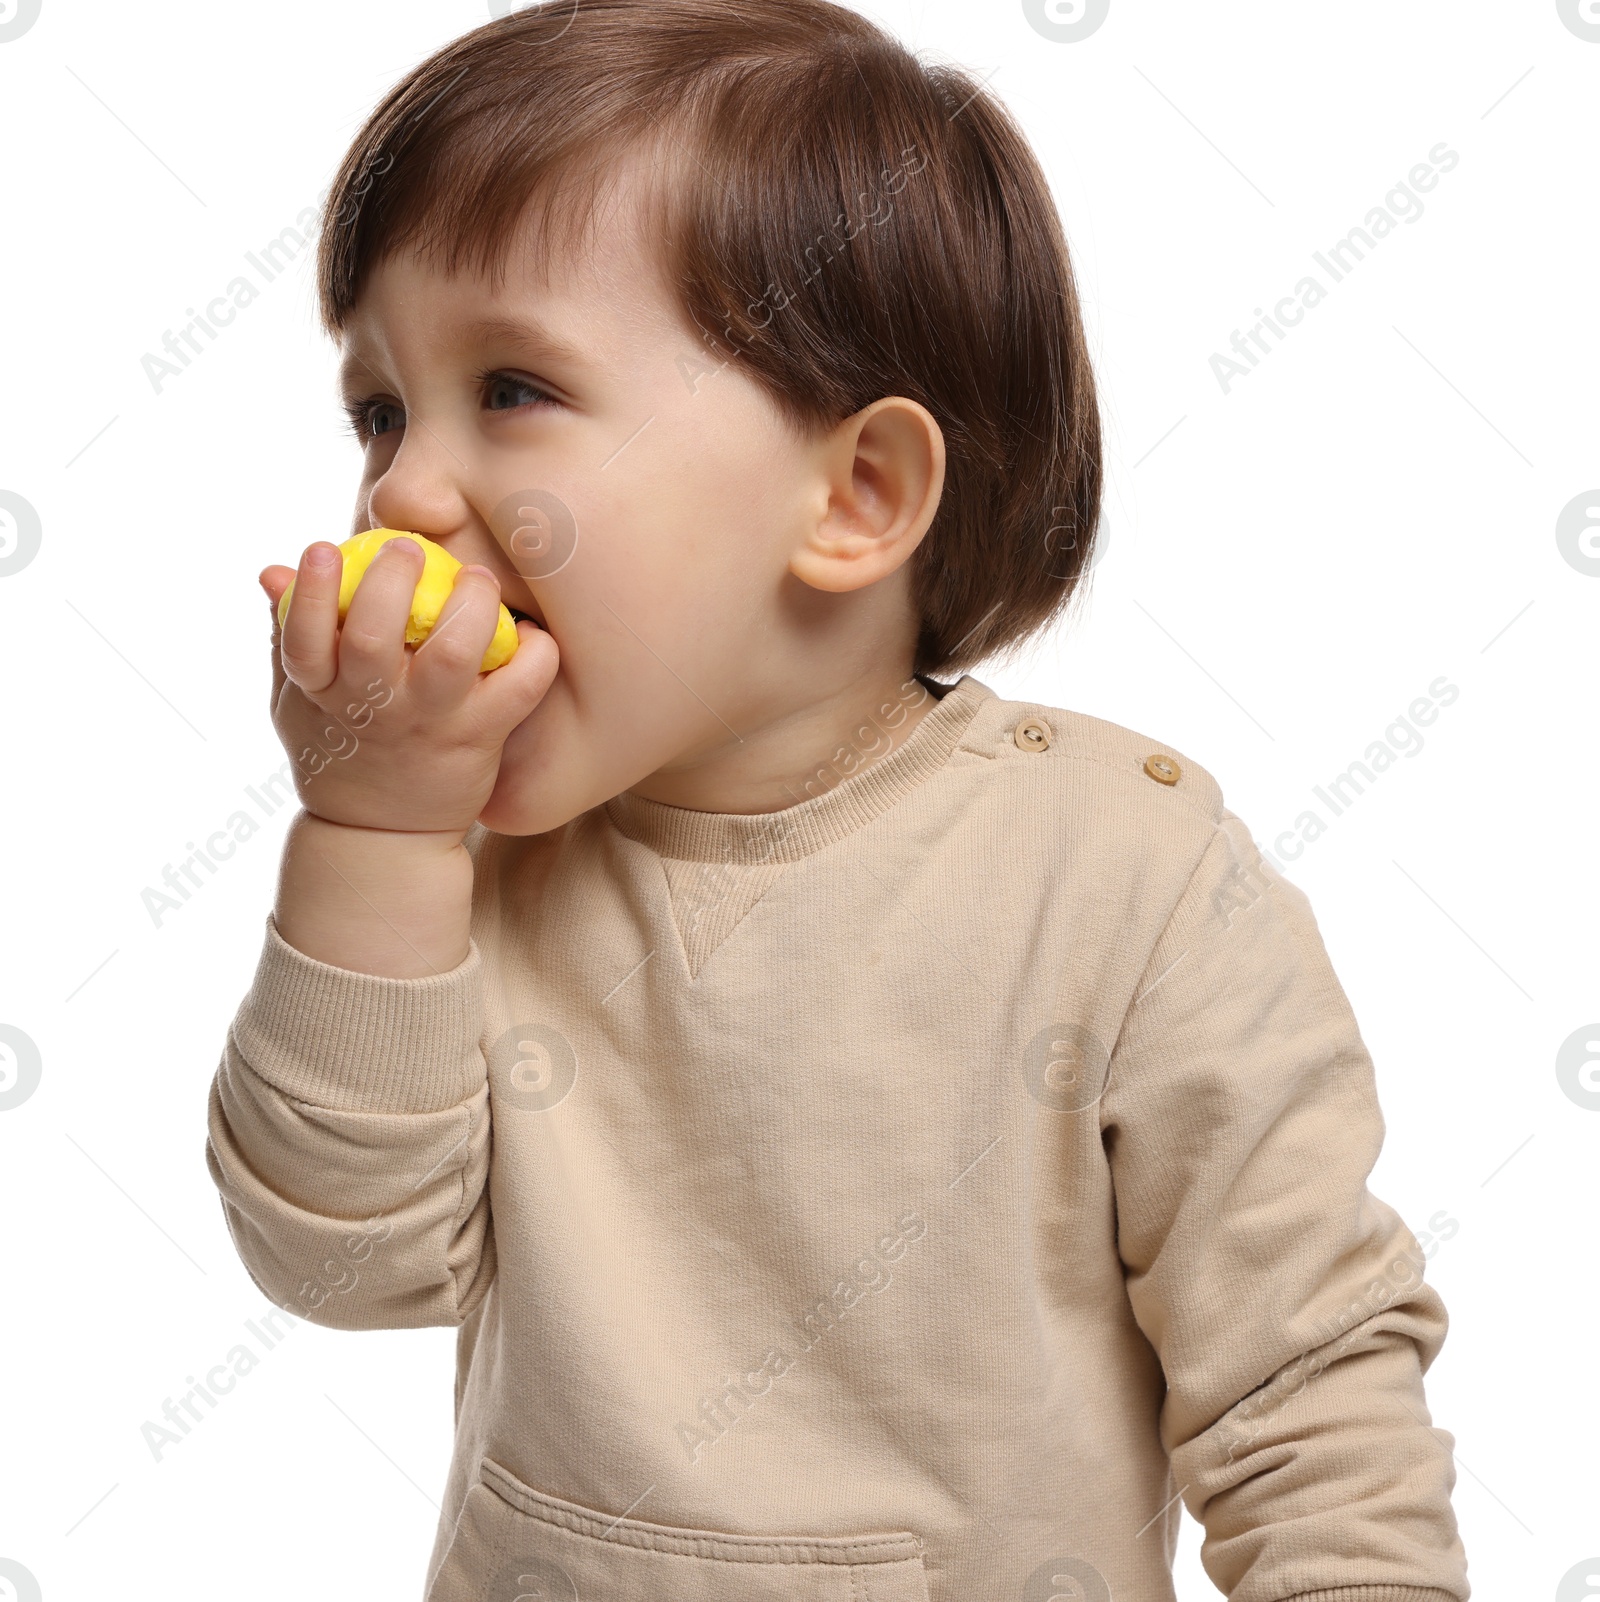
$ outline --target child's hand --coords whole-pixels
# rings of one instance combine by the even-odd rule
[[[336,545],[321,540],[307,547],[298,570],[269,566],[258,578],[273,607],[273,723],[294,765],[297,792],[306,811],[333,823],[395,831],[466,834],[487,801],[496,781],[505,739],[542,700],[557,672],[560,651],[547,633],[528,621],[518,620],[519,647],[512,659],[486,674],[478,669],[498,622],[499,584],[484,568],[463,568],[429,638],[417,647],[405,646],[405,627],[424,555],[415,541],[389,540],[360,579],[342,627],[337,612],[343,561]],[[276,621],[277,604],[292,578],[296,587],[281,631]]]

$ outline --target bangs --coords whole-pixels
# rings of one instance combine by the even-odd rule
[[[639,118],[630,125],[608,115],[555,119],[482,102],[483,86],[428,93],[427,76],[419,76],[397,100],[391,116],[371,130],[348,154],[325,202],[316,270],[322,327],[335,340],[343,332],[371,270],[379,261],[407,252],[449,277],[466,268],[502,283],[513,247],[521,265],[543,279],[560,257],[590,253],[600,214],[617,196],[625,165],[637,160],[650,179],[634,191],[645,238],[657,240],[666,261],[683,161],[671,159],[671,137]]]

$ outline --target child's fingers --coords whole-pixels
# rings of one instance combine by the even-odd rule
[[[451,592],[426,640],[415,651],[408,676],[412,697],[418,707],[437,712],[462,701],[479,675],[482,660],[497,630],[500,604],[498,582],[487,570],[465,566],[457,572]]]
[[[396,685],[406,670],[406,632],[415,590],[424,568],[423,549],[413,540],[397,536],[386,541],[360,577],[339,634],[337,650],[339,670],[351,680],[364,683],[376,677]]]
[[[334,681],[337,668],[335,643],[338,629],[338,606],[343,557],[338,548],[323,540],[306,547],[294,580],[294,591],[281,632],[280,655],[286,676],[308,695],[320,694]],[[314,560],[319,554],[332,559],[320,564]]]
[[[476,689],[474,706],[485,727],[507,734],[537,706],[547,692],[559,669],[560,651],[553,637],[530,621],[519,619],[516,625],[519,642],[518,650],[506,663],[482,676]]]

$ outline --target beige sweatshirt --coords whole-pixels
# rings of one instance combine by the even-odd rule
[[[239,1253],[261,1291],[294,1314],[340,1329],[458,1326],[457,1440],[425,1592],[430,1602],[1168,1602],[1181,1503],[1203,1524],[1205,1569],[1231,1602],[1462,1602],[1470,1593],[1451,1503],[1453,1435],[1432,1427],[1421,1384],[1448,1327],[1413,1232],[1365,1186],[1384,1132],[1370,1060],[1304,894],[1266,863],[1208,772],[1161,741],[1079,712],[1007,700],[966,674],[902,737],[904,703],[880,710],[885,752],[863,766],[870,738],[837,753],[835,786],[772,815],[703,814],[622,795],[539,837],[467,836],[476,869],[470,955],[455,971],[408,980],[357,974],[299,954],[272,924],[211,1089],[207,1158]]]

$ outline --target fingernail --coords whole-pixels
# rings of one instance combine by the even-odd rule
[[[467,564],[466,571],[482,575],[498,585],[498,581],[490,570],[481,565],[475,564]]]
[[[320,544],[312,547],[308,554],[309,565],[315,569],[324,570],[331,568],[340,560],[340,553],[332,545]]]

